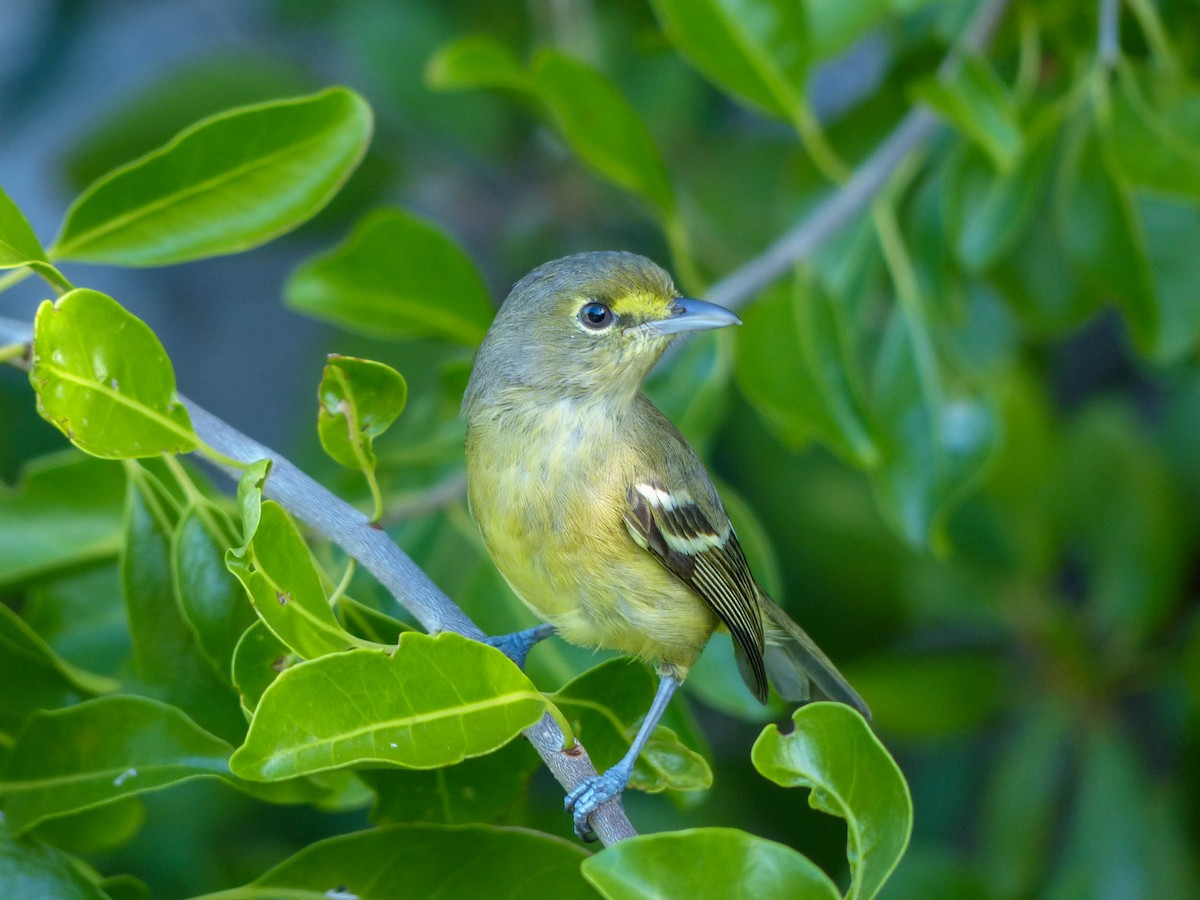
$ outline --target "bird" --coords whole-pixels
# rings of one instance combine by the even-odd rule
[[[658,691],[627,752],[616,765],[571,790],[564,803],[580,838],[594,840],[588,816],[626,788],[635,762],[680,684],[716,630],[730,633],[741,677],[760,703],[768,699],[768,678],[786,701],[805,702],[816,697],[842,702],[869,716],[868,707],[822,651],[757,584],[706,467],[681,433],[642,391],[642,383],[672,341],[681,335],[741,324],[735,313],[715,304],[681,296],[667,272],[646,257],[623,251],[592,251],[545,263],[517,282],[498,311],[477,353],[463,399],[468,505],[492,560],[514,592],[550,628],[530,629],[531,642],[552,632],[582,647],[609,649],[641,658],[658,670]]]

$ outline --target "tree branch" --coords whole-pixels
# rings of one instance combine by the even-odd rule
[[[184,397],[179,398],[190,414],[195,432],[202,441],[218,452],[245,463],[271,458],[273,466],[264,486],[264,494],[280,503],[284,508],[338,546],[372,573],[429,632],[452,631],[480,641],[486,635],[382,530],[372,526],[367,516],[319,484],[281,455],[260,444]],[[564,737],[556,722],[547,714],[523,733],[567,793],[597,773],[582,745],[563,751]],[[598,809],[591,817],[594,832],[605,846],[637,834],[617,798]],[[0,318],[0,345],[31,342],[32,331],[26,323]],[[235,481],[241,474],[235,469],[216,466]],[[10,362],[27,367],[28,353],[21,359]]]
[[[887,184],[892,174],[909,155],[928,141],[940,126],[940,118],[922,106],[910,111],[876,150],[851,174],[850,178],[808,215],[760,254],[714,284],[706,294],[706,300],[734,309],[743,306],[763,289],[816,251],[869,205]],[[955,46],[939,68],[941,77],[950,77],[959,69],[963,57],[979,52],[989,43],[1010,0],[983,0]]]

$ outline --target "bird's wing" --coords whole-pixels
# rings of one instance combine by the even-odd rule
[[[765,646],[762,613],[758,600],[758,592],[743,551],[726,517],[714,524],[687,492],[669,489],[658,481],[642,481],[631,486],[627,492],[626,525],[635,542],[658,558],[671,572],[695,590],[731,633],[747,685],[761,702],[765,702],[768,690],[764,661]]]

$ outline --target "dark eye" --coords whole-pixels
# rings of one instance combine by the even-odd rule
[[[615,316],[607,305],[597,302],[589,302],[582,307],[579,314],[580,321],[589,329],[600,330],[607,328],[613,323]]]

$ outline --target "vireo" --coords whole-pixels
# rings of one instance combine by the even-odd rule
[[[617,765],[574,790],[565,800],[581,838],[590,836],[589,814],[625,789],[635,761],[681,681],[717,628],[730,632],[743,679],[759,701],[766,701],[769,676],[784,699],[803,702],[815,694],[852,705],[866,715],[866,705],[812,641],[756,584],[725,510],[703,465],[682,435],[641,391],[641,382],[676,335],[741,323],[735,314],[711,303],[681,297],[666,272],[646,258],[624,252],[593,252],[566,257],[539,267],[517,283],[496,316],[478,352],[464,400],[469,507],[495,564],[519,597],[569,642],[630,653],[656,665],[661,679],[656,696],[628,752]]]

